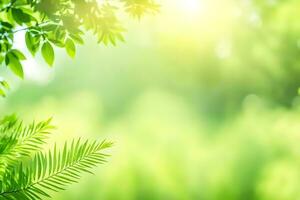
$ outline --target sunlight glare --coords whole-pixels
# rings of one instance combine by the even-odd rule
[[[179,5],[182,10],[186,15],[193,16],[197,15],[201,12],[202,8],[202,4],[201,0],[180,0],[180,5]]]

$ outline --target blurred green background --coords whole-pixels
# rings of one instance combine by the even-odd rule
[[[25,81],[16,80],[8,97],[0,100],[0,112],[6,115],[16,111],[21,117],[29,120],[53,117],[58,128],[54,135],[54,140],[59,141],[77,137],[108,139],[114,141],[115,145],[110,152],[111,156],[108,163],[97,168],[94,175],[85,175],[81,182],[72,186],[66,191],[54,196],[55,200],[144,199],[175,199],[226,200],[295,200],[300,198],[300,98],[298,94],[300,83],[300,0],[161,0],[161,12],[155,16],[148,16],[140,21],[136,21],[124,18],[123,20],[129,31],[126,35],[127,41],[114,47],[97,46],[95,38],[87,36],[85,45],[78,48],[76,58],[71,61],[63,50],[57,50],[55,67],[50,70],[40,58],[24,62],[26,77]],[[20,35],[17,46],[25,49],[22,35]],[[8,72],[7,77],[12,77]]]

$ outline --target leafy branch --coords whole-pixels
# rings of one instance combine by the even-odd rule
[[[141,18],[144,14],[157,12],[159,7],[154,0],[110,0],[100,3],[96,0],[0,0],[0,65],[4,65],[20,78],[24,79],[24,72],[22,62],[27,59],[22,51],[13,47],[15,36],[18,32],[25,31],[26,48],[34,57],[39,51],[48,65],[53,66],[55,58],[55,48],[65,48],[68,55],[73,58],[76,53],[76,46],[84,43],[83,37],[85,33],[90,32],[97,38],[99,43],[116,45],[118,41],[124,41],[124,28],[118,17],[123,11],[135,18]],[[50,197],[50,192],[62,190],[69,184],[77,182],[83,172],[91,173],[91,169],[96,165],[104,163],[107,155],[102,152],[113,144],[105,141],[101,142],[87,140],[82,143],[80,139],[74,140],[70,143],[66,142],[61,151],[56,146],[47,152],[42,151],[44,145],[52,130],[51,119],[37,123],[26,125],[14,116],[9,116],[0,121],[0,199],[17,199],[32,200]],[[8,82],[0,76],[0,95],[5,96],[9,86]]]
[[[27,126],[22,125],[13,115],[1,122],[0,127],[1,138],[0,149],[0,156],[2,172],[0,178],[0,199],[41,199],[41,197],[50,197],[49,192],[57,192],[60,190],[64,190],[67,185],[78,182],[83,172],[92,173],[90,170],[97,165],[105,162],[105,159],[108,155],[101,152],[109,147],[113,144],[105,141],[101,142],[87,140],[83,142],[79,139],[73,139],[71,143],[65,142],[63,149],[59,150],[55,144],[53,149],[42,153],[40,145],[45,143],[46,135],[50,135],[49,130],[53,128],[50,124],[50,120],[45,121]],[[35,151],[35,157],[31,156]],[[21,156],[16,157],[18,152]]]
[[[100,3],[96,0],[30,0],[26,1],[22,0],[2,0],[0,3],[0,66],[3,62],[14,74],[23,79],[24,73],[22,61],[26,59],[23,53],[18,49],[13,48],[14,39],[16,32],[25,31],[25,39],[27,48],[34,57],[37,52],[41,51],[43,57],[48,65],[53,66],[55,58],[55,47],[60,48],[65,48],[68,55],[73,58],[76,53],[76,46],[84,43],[83,37],[86,32],[90,32],[94,34],[99,43],[116,45],[118,41],[124,41],[124,34],[125,30],[118,16],[124,12],[135,18],[141,18],[144,14],[157,12],[159,7],[154,0],[108,0]],[[8,88],[8,82],[0,80],[0,95],[5,96],[5,92]]]
[[[49,131],[54,127],[50,125],[51,119],[38,123],[33,123],[28,126],[24,127],[23,123],[16,120],[13,121],[14,124],[8,127],[7,126],[1,127],[0,132],[3,133],[0,137],[1,144],[0,149],[0,178],[6,169],[16,164],[22,157],[26,157],[30,156],[31,151],[36,151],[40,150],[42,145],[45,144],[45,141],[50,133]]]

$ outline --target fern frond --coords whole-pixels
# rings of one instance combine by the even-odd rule
[[[112,143],[104,141],[100,143],[96,141],[91,142],[89,141],[81,142],[79,138],[77,141],[73,140],[70,145],[66,142],[62,150],[57,150],[56,144],[53,149],[47,153],[37,153],[31,163],[25,168],[22,163],[17,167],[5,174],[4,173],[3,179],[7,183],[0,182],[0,199],[20,199],[25,200],[30,199],[40,199],[43,197],[50,197],[49,192],[54,191],[64,190],[68,184],[77,182],[81,176],[81,173],[85,172],[92,173],[90,169],[97,165],[105,162],[106,154],[102,153],[103,150],[111,146]]]
[[[40,150],[42,145],[45,144],[45,141],[50,133],[49,131],[54,128],[51,124],[51,119],[37,123],[34,122],[28,126],[24,126],[22,122],[16,119],[12,118],[7,118],[6,120],[2,120],[0,124],[0,134],[1,132],[0,139],[0,179],[7,168],[16,164],[25,157],[29,157],[33,153]]]

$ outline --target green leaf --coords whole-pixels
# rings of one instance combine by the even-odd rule
[[[0,82],[0,83],[4,88],[9,89],[10,89],[10,87],[8,83],[6,82],[8,81],[3,80],[1,81]]]
[[[115,46],[116,46],[116,40],[115,35],[111,35],[113,34],[109,35],[109,39],[111,43]]]
[[[84,43],[84,41],[80,35],[72,34],[70,34],[70,37],[77,43],[83,45]]]
[[[76,48],[74,43],[71,39],[67,39],[65,49],[66,47],[66,50],[68,54],[71,58],[74,58],[76,53]]]
[[[20,60],[26,60],[26,58],[24,54],[20,51],[17,49],[12,49],[11,52],[12,53]]]
[[[0,54],[0,67],[1,65],[4,60],[5,56],[1,53]]]
[[[6,95],[3,89],[0,88],[0,96],[5,97]]]
[[[34,36],[31,32],[27,31],[25,35],[25,40],[27,48],[34,57],[39,48],[40,44],[40,36],[38,35]]]
[[[23,79],[24,77],[23,67],[22,66],[20,62],[18,57],[15,56],[12,52],[8,52],[5,57],[5,61],[7,66],[12,70],[12,72],[18,76]]]
[[[45,42],[42,47],[42,55],[45,60],[46,61],[48,65],[53,66],[54,60],[54,51],[52,46],[49,42]]]
[[[50,41],[51,41],[51,43],[58,47],[62,48],[66,46],[65,45],[63,41],[58,40],[50,38],[47,39]]]
[[[15,21],[20,25],[24,24],[22,23],[27,23],[31,21],[31,16],[28,14],[24,12],[23,11],[23,10],[16,8],[12,8],[11,11],[11,13]]]

